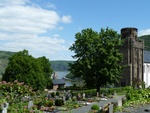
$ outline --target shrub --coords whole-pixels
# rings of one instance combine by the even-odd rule
[[[53,100],[45,100],[45,106],[49,107],[53,106]]]
[[[55,92],[52,92],[51,95],[54,99],[55,96]]]
[[[8,82],[4,81],[0,82],[0,90],[1,88],[0,93],[0,99],[6,98],[6,101],[10,103],[8,104],[20,102],[23,98],[23,97],[27,95],[32,96],[36,93],[34,92],[33,92],[32,88],[26,85],[22,82],[18,82],[16,79],[14,82]]]
[[[96,104],[95,104],[91,106],[91,110],[100,110],[99,106]]]
[[[57,106],[61,106],[64,105],[64,101],[60,99],[56,99],[55,102],[56,107]]]
[[[58,92],[56,92],[56,96],[59,96],[61,94]]]

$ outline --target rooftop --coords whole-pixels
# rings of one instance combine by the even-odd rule
[[[144,51],[144,63],[150,63],[150,51]]]

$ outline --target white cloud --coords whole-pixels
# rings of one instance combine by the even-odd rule
[[[49,3],[48,2],[47,7],[51,8],[56,9],[56,6],[53,4]]]
[[[144,29],[146,30],[141,30],[138,32],[138,36],[149,35],[150,33],[150,29]]]
[[[46,34],[52,30],[56,29],[57,30],[62,30],[64,26],[59,26],[59,23],[64,22],[62,23],[70,23],[71,21],[71,16],[66,16],[60,17],[60,16],[57,12],[41,8],[38,4],[36,5],[29,0],[0,0],[0,50],[12,51],[14,52],[21,51],[26,48],[29,52],[29,53],[36,57],[45,56],[49,58],[56,59],[60,57],[57,57],[53,58],[50,56],[59,56],[57,55],[60,51],[64,51],[64,52],[68,51],[68,47],[63,45],[67,45],[66,44],[65,40],[60,38],[61,37],[59,34],[55,34],[51,36],[47,36]],[[53,6],[54,8],[54,5],[50,6],[52,7]],[[26,3],[30,3],[30,5],[28,4]],[[62,20],[63,17],[63,21]]]
[[[0,0],[0,7],[1,7],[5,6],[3,7],[7,6],[18,5],[24,5],[29,2],[31,1],[28,0]]]
[[[38,34],[46,32],[47,29],[54,29],[57,25],[60,20],[60,19],[59,15],[55,12],[54,11],[50,11],[33,7],[15,6],[11,7],[4,7],[0,9],[0,24],[1,22],[0,30],[6,31],[9,32],[14,32],[18,31],[20,33],[34,33]]]
[[[67,23],[71,23],[72,22],[72,18],[69,14],[68,16],[63,16],[62,18],[62,22]]]

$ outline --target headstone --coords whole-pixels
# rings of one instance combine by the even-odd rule
[[[2,110],[2,113],[7,113],[7,109],[9,105],[6,101],[5,104],[4,102],[1,106]]]
[[[85,93],[82,94],[83,99],[85,99]]]
[[[68,93],[69,101],[72,97],[72,94],[70,92]]]
[[[48,99],[51,99],[51,93],[48,93],[47,96]]]
[[[64,103],[66,100],[66,98],[63,94],[63,98],[62,96]]]
[[[28,105],[28,109],[30,109],[33,105],[33,101],[29,101]]]
[[[122,106],[122,99],[120,97],[118,100],[118,106]]]
[[[109,112],[107,113],[113,113],[113,104],[110,104],[109,107]]]
[[[78,94],[78,100],[82,99],[81,98],[81,94],[79,92]]]
[[[102,92],[101,97],[104,98],[104,94]]]
[[[97,92],[97,97],[99,97],[99,92]]]
[[[55,96],[55,99],[60,99],[59,96]]]

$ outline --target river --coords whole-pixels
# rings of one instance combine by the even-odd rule
[[[58,79],[61,79],[66,76],[69,72],[70,71],[55,71],[56,74]],[[73,85],[70,81],[66,81],[65,79],[66,85],[67,86],[73,86]]]

